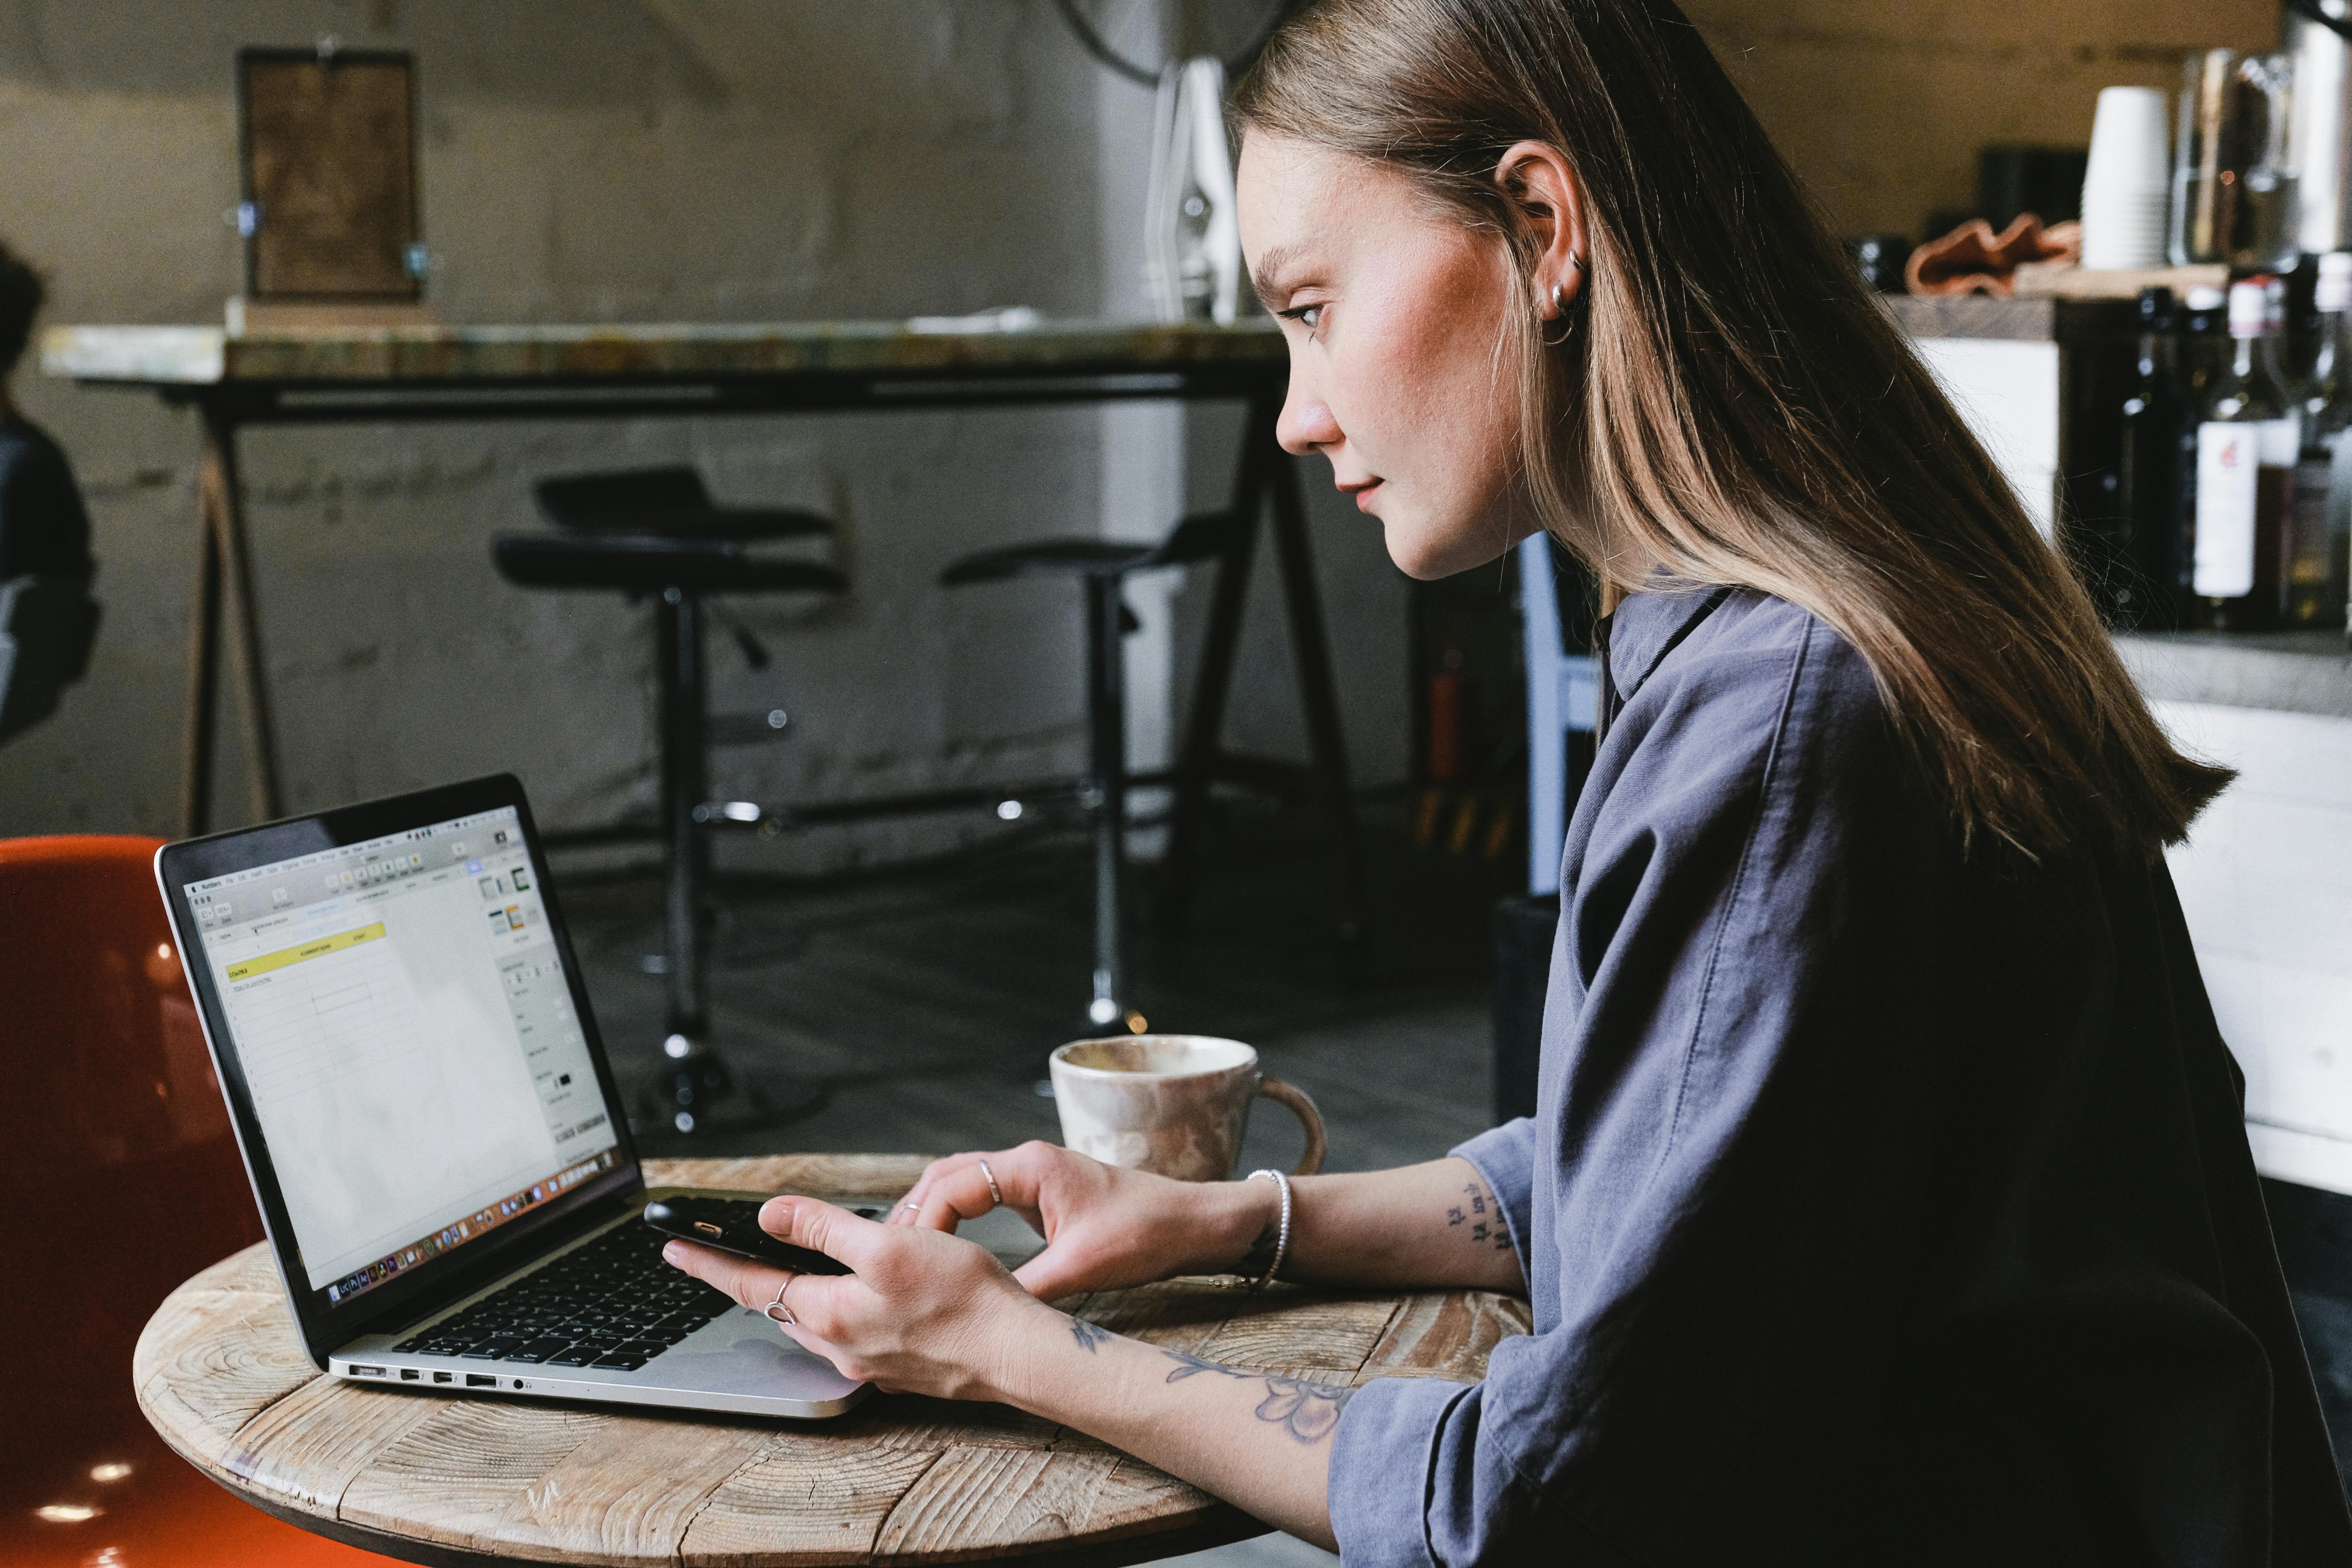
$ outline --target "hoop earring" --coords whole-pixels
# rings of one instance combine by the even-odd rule
[[[1570,314],[1564,284],[1555,283],[1550,290],[1549,301],[1561,329],[1558,336],[1551,336],[1539,326],[1539,333],[1545,347],[1557,347],[1564,345],[1573,334],[1574,323]]]

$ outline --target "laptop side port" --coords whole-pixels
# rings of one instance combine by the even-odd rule
[[[385,1376],[385,1368],[377,1365],[353,1364],[349,1367],[349,1375],[359,1377],[373,1377],[380,1378]]]
[[[399,1374],[401,1380],[413,1382],[421,1380],[423,1373],[418,1368],[401,1368]]]
[[[499,1380],[496,1376],[486,1374],[469,1374],[465,1376],[465,1386],[469,1387],[496,1387]]]
[[[437,1384],[446,1384],[453,1382],[455,1374],[449,1372],[442,1371],[436,1371],[432,1373],[432,1381]]]

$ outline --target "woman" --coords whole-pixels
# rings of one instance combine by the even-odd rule
[[[1471,568],[1545,527],[1608,585],[1606,731],[1568,837],[1538,1111],[1423,1167],[1298,1181],[1286,1279],[1528,1290],[1537,1331],[1498,1345],[1478,1386],[1391,1379],[1349,1391],[1207,1365],[1056,1314],[1040,1300],[1177,1273],[1258,1267],[1281,1194],[1265,1183],[1180,1185],[1042,1146],[937,1162],[887,1226],[792,1196],[764,1210],[768,1228],[847,1262],[854,1278],[795,1278],[677,1244],[674,1261],[781,1318],[797,1341],[887,1387],[1010,1403],[1099,1436],[1358,1563],[1605,1561],[1993,1563],[2352,1562],[2352,1536],[2239,1123],[2239,1080],[2213,1026],[2160,855],[2228,778],[2172,751],[2122,670],[2081,591],[1838,254],[1705,45],[1664,0],[1323,0],[1288,22],[1237,94],[1244,246],[1293,350],[1283,444],[1326,458],[1409,574]],[[1016,1279],[948,1233],[1001,1195],[1050,1238]],[[1504,1216],[1500,1237],[1452,1222],[1464,1205]]]

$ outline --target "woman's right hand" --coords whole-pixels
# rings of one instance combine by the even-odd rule
[[[987,1179],[992,1174],[1003,1203],[1047,1239],[1046,1248],[1015,1272],[1015,1278],[1037,1298],[1051,1300],[1088,1290],[1121,1289],[1185,1273],[1226,1272],[1234,1268],[1275,1215],[1279,1194],[1267,1184],[1185,1182],[1109,1165],[1051,1143],[1034,1140],[1013,1150],[955,1154],[932,1162],[887,1221],[952,1232],[961,1221],[977,1218],[998,1205]]]

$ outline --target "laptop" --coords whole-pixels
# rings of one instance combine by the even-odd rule
[[[772,1322],[661,1261],[662,1237],[639,1217],[650,1199],[763,1195],[646,1184],[520,783],[497,776],[164,847],[155,868],[281,1280],[310,1359],[338,1379],[460,1394],[545,1397],[812,1419],[849,1410],[868,1390],[784,1337]]]

